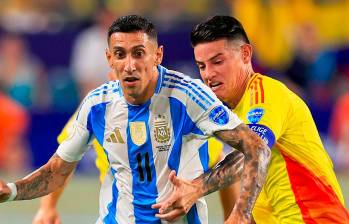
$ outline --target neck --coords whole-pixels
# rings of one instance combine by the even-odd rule
[[[251,77],[252,77],[254,73],[255,72],[251,69],[246,72],[248,74],[239,77],[244,77],[239,80],[235,83],[239,83],[239,85],[234,87],[234,93],[233,93],[231,98],[226,101],[228,102],[226,102],[231,109],[233,109],[237,106],[244,94],[247,87],[247,85]]]

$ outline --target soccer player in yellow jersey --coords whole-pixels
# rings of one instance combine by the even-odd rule
[[[220,100],[224,101],[244,122],[264,140],[272,150],[272,155],[266,180],[261,192],[258,197],[253,212],[253,216],[256,223],[272,224],[277,223],[288,223],[292,224],[305,223],[349,223],[349,216],[344,204],[344,199],[333,169],[333,165],[323,146],[315,124],[308,108],[301,98],[291,91],[282,83],[269,77],[254,72],[251,61],[252,57],[252,47],[244,30],[239,21],[232,17],[226,16],[216,16],[204,22],[197,25],[191,33],[191,42],[194,49],[195,60],[199,68],[202,79],[213,90]],[[183,196],[182,192],[187,192],[195,189],[187,182],[172,176],[171,180],[177,187],[172,196],[161,206],[161,217],[172,220],[185,211],[186,207],[191,205],[194,199]],[[225,223],[236,223],[230,218]],[[175,210],[167,210],[171,205]]]

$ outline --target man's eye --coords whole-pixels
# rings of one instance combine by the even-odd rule
[[[120,51],[116,51],[115,53],[114,51],[114,55],[118,58],[120,58],[124,57],[124,52]]]
[[[200,70],[204,70],[205,69],[205,65],[197,64],[197,65],[199,69]]]
[[[217,60],[216,62],[215,60],[213,64],[219,65],[220,63],[221,65],[223,61],[221,60]]]
[[[144,51],[140,51],[139,49],[139,51],[135,51],[134,55],[137,57],[142,57],[144,55]]]

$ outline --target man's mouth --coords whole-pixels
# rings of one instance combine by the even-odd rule
[[[219,82],[210,82],[209,85],[210,88],[214,91],[218,89],[223,83]]]
[[[123,80],[123,81],[125,85],[126,86],[131,88],[132,86],[132,88],[136,86],[137,83],[140,79],[138,77],[134,76],[128,76],[127,78],[126,76]]]
[[[139,80],[139,78],[133,76],[131,77],[126,77],[124,78],[124,82],[128,83],[132,83]]]

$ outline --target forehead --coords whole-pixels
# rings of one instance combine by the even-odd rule
[[[229,46],[228,41],[225,39],[219,39],[221,40],[217,40],[209,42],[200,43],[194,47],[194,51],[195,59],[198,61],[205,61],[219,54],[223,54],[223,55],[228,52]]]
[[[122,47],[126,48],[135,46],[140,45],[144,45],[144,46],[148,45],[151,41],[148,35],[145,33],[141,31],[137,32],[133,32],[129,33],[121,32],[116,32],[111,35],[109,43],[110,47]]]

